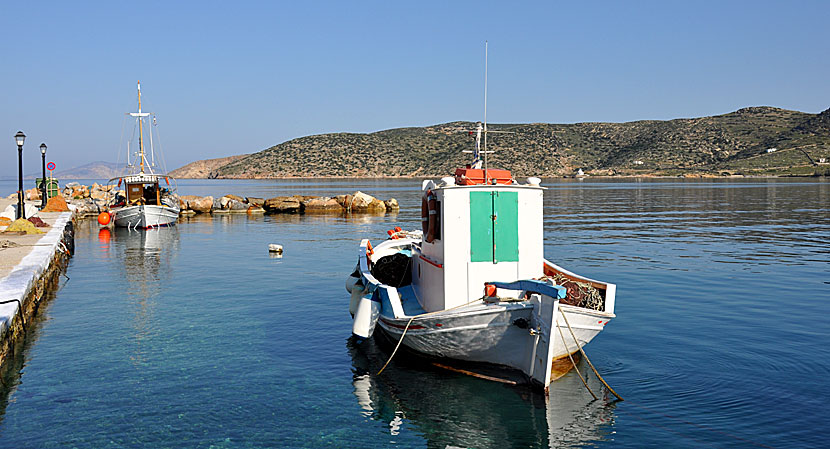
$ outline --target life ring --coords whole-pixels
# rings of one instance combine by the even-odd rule
[[[438,220],[437,199],[436,195],[433,192],[429,191],[426,198],[428,209],[428,229],[426,233],[426,241],[430,243],[434,241],[439,232],[438,226],[439,226]]]

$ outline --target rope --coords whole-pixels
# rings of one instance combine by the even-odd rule
[[[565,349],[572,364],[574,369],[578,375],[583,384],[595,400],[599,399],[593,392],[588,385],[586,381],[578,369],[570,351],[569,350],[562,331],[560,327],[555,325],[555,322],[554,325],[558,330],[563,342]],[[579,347],[578,341],[576,346]]]
[[[377,374],[380,375],[385,369],[391,361],[394,356],[399,348],[408,329],[415,317],[416,316],[412,316],[405,327],[401,337],[395,348],[387,361]]]
[[[624,399],[611,388],[598,372],[585,353],[574,334],[565,314],[561,307],[559,310],[562,315],[569,330],[578,348],[582,355],[593,371],[599,379],[612,394],[620,401],[624,401]],[[560,334],[562,328],[556,327],[560,329]]]
[[[409,321],[405,327],[403,332],[395,348],[387,361],[377,374],[380,375],[385,369],[391,361],[399,348],[408,329],[415,318],[419,318],[460,308],[468,305],[483,300],[480,298],[457,306],[447,309],[425,313],[423,314],[412,316]]]
[[[453,367],[435,362],[431,365],[451,371],[463,374],[470,376],[487,380],[501,383],[509,385],[517,385],[516,381],[486,375],[458,368]]]

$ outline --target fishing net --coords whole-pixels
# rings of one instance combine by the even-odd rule
[[[20,218],[13,222],[5,231],[11,233],[15,232],[19,233],[32,234],[42,234],[45,232],[36,228],[34,224],[26,219]]]
[[[36,217],[29,217],[27,220],[34,224],[37,227],[48,227],[50,226],[46,223],[40,218],[35,216]]]
[[[587,309],[600,311],[604,311],[604,301],[600,291],[589,283],[572,280],[559,273],[553,276],[546,276],[542,279],[550,279],[557,285],[564,286],[567,290],[567,295],[565,299],[560,300],[560,303]]]
[[[384,284],[394,287],[399,287],[411,284],[410,257],[402,253],[396,253],[394,254],[382,257],[375,262],[371,269],[372,275],[379,281]]]
[[[68,212],[69,210],[68,206],[65,200],[62,196],[56,196],[49,199],[46,206],[43,210],[45,212]]]

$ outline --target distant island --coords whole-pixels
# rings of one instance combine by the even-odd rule
[[[54,176],[61,179],[109,179],[119,175],[123,170],[123,164],[119,165],[115,163],[101,161],[97,161],[84,165],[63,170],[58,170],[54,172]]]
[[[487,124],[490,130],[511,132],[488,135],[490,166],[511,169],[515,176],[571,177],[580,170],[592,176],[830,176],[830,109],[814,114],[769,107],[748,107],[724,115],[663,121],[651,120],[622,123],[530,124]],[[410,177],[443,176],[470,161],[470,155],[461,151],[472,149],[473,141],[469,133],[476,125],[471,122],[453,122],[433,126],[391,129],[367,134],[341,133],[314,135],[291,140],[252,154],[198,161],[171,172],[173,176],[185,178],[374,177]]]

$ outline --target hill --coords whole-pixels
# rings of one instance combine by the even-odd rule
[[[490,156],[490,166],[510,168],[516,176],[568,176],[580,168],[593,175],[721,175],[736,174],[759,175],[797,175],[830,174],[829,166],[817,163],[822,157],[830,161],[830,108],[818,115],[770,107],[749,107],[724,115],[663,121],[640,121],[624,123],[528,124],[487,124],[490,130],[512,132],[508,134],[489,134],[487,148],[496,152]],[[368,134],[342,133],[315,135],[291,140],[213,168],[207,176],[217,178],[265,178],[298,176],[317,177],[443,176],[469,161],[470,156],[461,151],[472,149],[473,141],[468,132],[475,127],[472,122],[454,122],[426,127],[391,129]]]
[[[211,172],[221,167],[248,155],[236,155],[227,157],[203,160],[193,162],[170,172],[169,174],[175,178],[192,178],[196,179],[203,178],[208,178]]]
[[[94,179],[107,180],[119,175],[124,167],[115,163],[98,161],[91,163],[63,170],[58,170],[54,172],[54,177],[61,179]],[[41,176],[38,172],[37,176]]]

